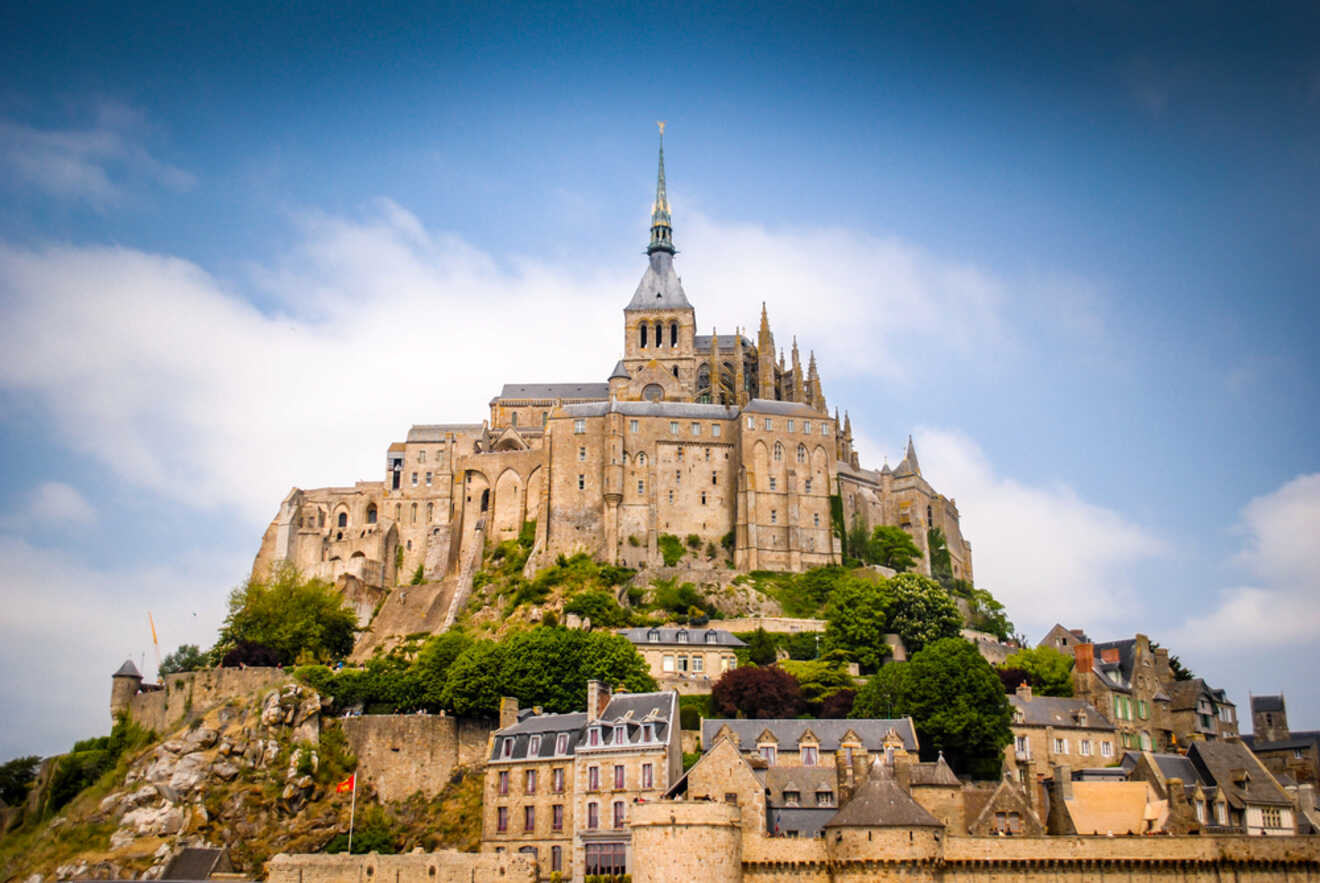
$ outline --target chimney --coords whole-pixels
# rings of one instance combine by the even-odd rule
[[[1053,769],[1054,779],[1055,787],[1054,785],[1055,796],[1064,801],[1071,800],[1073,795],[1071,767],[1067,765],[1056,765]]]
[[[1075,663],[1074,670],[1078,673],[1088,673],[1094,670],[1094,645],[1090,643],[1080,643],[1074,646],[1074,653]]]
[[[910,794],[911,792],[911,770],[912,760],[911,756],[895,754],[893,766],[896,782],[903,791]]]
[[[1015,691],[1018,698],[1024,702],[1032,702],[1032,689],[1029,682],[1024,680],[1018,686]]]
[[[1168,649],[1162,647],[1154,650],[1154,655],[1155,659],[1154,663],[1156,679],[1161,682],[1168,682],[1173,680],[1172,671],[1170,665],[1170,655]]]
[[[507,727],[512,726],[518,722],[519,703],[517,698],[513,697],[502,697],[499,706],[499,728],[503,729]]]
[[[836,779],[838,799],[838,805],[843,806],[851,799],[856,789],[856,779],[854,769],[849,763],[844,751],[840,750],[835,753]]]
[[[587,717],[589,722],[598,720],[611,699],[611,690],[604,682],[594,679],[587,682]]]

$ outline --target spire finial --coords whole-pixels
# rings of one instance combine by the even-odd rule
[[[656,196],[651,217],[651,238],[647,250],[648,256],[658,251],[674,254],[675,250],[672,239],[672,222],[669,204],[667,198],[663,151],[663,137],[665,121],[657,121],[659,132],[659,155]]]

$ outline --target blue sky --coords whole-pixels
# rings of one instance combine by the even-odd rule
[[[655,120],[664,119],[679,266],[702,327],[754,326],[764,299],[780,342],[816,351],[829,401],[849,410],[867,464],[897,460],[911,431],[928,478],[960,503],[978,574],[1032,640],[1057,620],[1104,640],[1145,631],[1246,707],[1248,692],[1286,691],[1295,723],[1320,726],[1308,648],[1320,625],[1317,291],[1320,268],[1320,54],[1313,6],[1080,3],[1011,6],[559,5],[148,7],[10,4],[0,14],[0,343],[0,438],[4,557],[0,755],[54,752],[107,726],[108,675],[126,655],[152,657],[145,612],[153,611],[167,651],[184,640],[208,644],[287,487],[378,478],[384,447],[414,422],[479,418],[502,381],[604,379],[621,349],[621,310],[637,281],[654,183]]]

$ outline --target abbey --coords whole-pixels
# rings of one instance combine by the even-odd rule
[[[515,537],[526,523],[536,523],[531,566],[541,566],[562,553],[584,551],[602,560],[638,568],[662,566],[659,539],[667,533],[724,548],[737,569],[799,570],[840,561],[840,546],[832,523],[832,496],[845,522],[903,526],[923,551],[922,569],[929,573],[928,528],[940,528],[948,541],[954,577],[972,579],[971,548],[960,532],[958,507],[924,480],[911,440],[897,468],[863,469],[853,446],[850,420],[829,412],[814,352],[804,366],[795,337],[787,359],[776,343],[764,303],[754,339],[741,329],[699,335],[696,314],[675,268],[676,249],[666,186],[662,139],[645,272],[623,312],[623,353],[604,382],[507,384],[490,402],[490,418],[480,423],[418,424],[385,451],[384,480],[289,493],[264,537],[253,572],[259,575],[276,562],[290,561],[306,574],[332,580],[352,577],[370,586],[390,585],[421,568],[428,581],[472,570],[487,544]]]

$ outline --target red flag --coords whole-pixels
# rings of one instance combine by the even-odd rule
[[[353,791],[355,787],[355,773],[347,779],[336,786],[337,793],[343,793]]]

